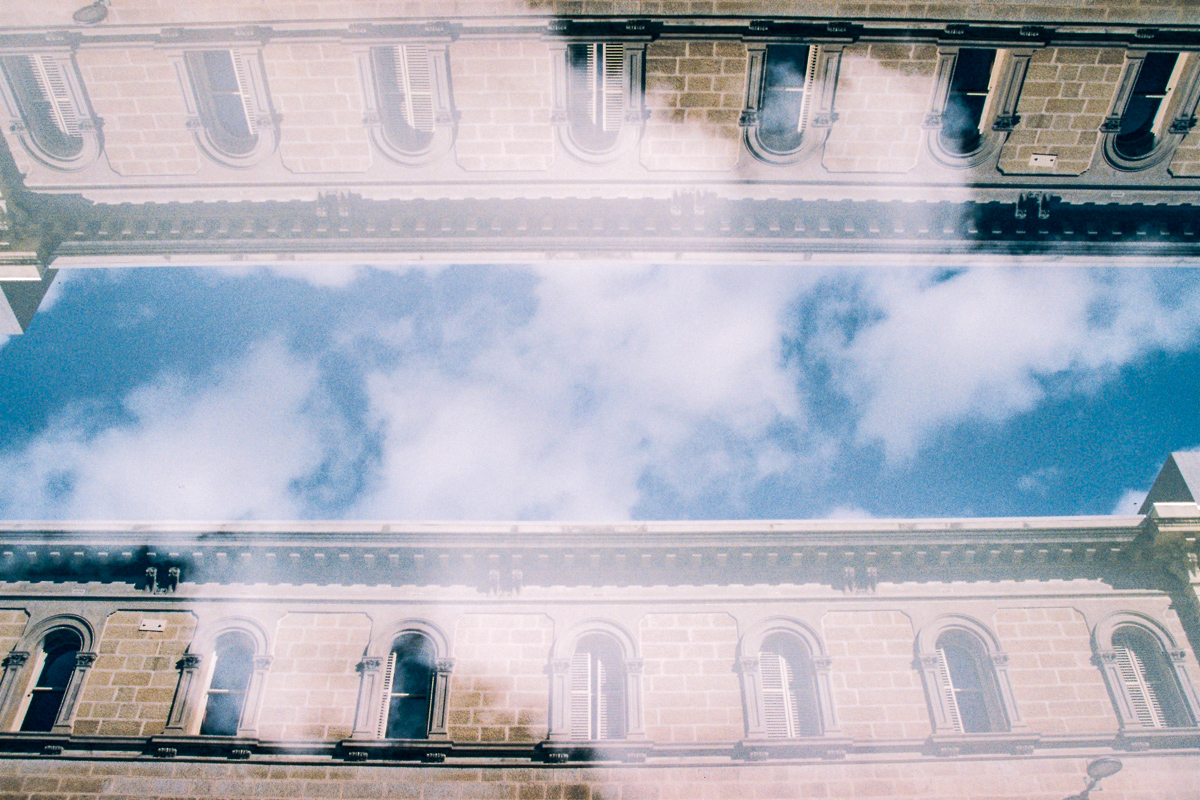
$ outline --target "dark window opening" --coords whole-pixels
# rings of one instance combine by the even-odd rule
[[[965,733],[981,733],[1007,730],[994,675],[985,649],[973,636],[961,631],[950,631],[939,637],[937,645],[940,655],[942,687],[952,722],[955,728]]]
[[[32,732],[47,732],[51,731],[60,712],[65,695],[77,665],[77,656],[82,647],[82,641],[77,632],[67,629],[61,629],[50,632],[44,640],[42,651],[42,667],[37,680],[31,691],[29,703],[20,730]]]
[[[82,150],[84,142],[80,132],[80,119],[71,95],[62,62],[45,56],[6,56],[0,60],[4,74],[23,121],[35,145],[50,158],[65,160],[78,155]]]
[[[625,703],[625,673],[620,651],[616,643],[606,636],[588,636],[581,640],[571,661],[569,678],[570,696],[570,738],[580,740],[608,740],[623,739],[626,734]]]
[[[1195,724],[1184,700],[1174,672],[1161,646],[1151,634],[1136,627],[1128,626],[1119,629],[1113,636],[1113,647],[1117,654],[1117,665],[1125,691],[1137,722],[1148,727],[1189,727]]]
[[[428,736],[432,689],[435,667],[435,650],[429,638],[419,633],[405,633],[398,638],[389,657],[384,679],[385,691],[382,718],[384,724],[383,737],[390,739],[422,739]]]
[[[804,736],[817,736],[822,734],[816,692],[816,682],[811,657],[806,647],[792,635],[778,634],[766,638],[760,657],[760,669],[764,706],[764,723],[768,737],[776,738],[792,738]]]
[[[246,104],[249,81],[244,64],[229,50],[191,52],[187,55],[189,70],[204,123],[215,146],[228,155],[240,156],[252,152],[259,139]]]
[[[769,151],[782,154],[794,151],[800,146],[803,131],[807,120],[817,48],[800,45],[770,45],[766,52],[758,131],[759,142]]]
[[[971,153],[980,147],[982,137],[980,126],[990,87],[996,49],[961,49],[958,53],[942,118],[941,137],[946,148],[954,154],[963,155]]]
[[[429,53],[426,45],[408,44],[391,47],[372,48],[372,58],[378,96],[377,100],[384,134],[389,144],[402,152],[419,153],[432,142],[435,121]]]
[[[570,44],[567,48],[568,74],[568,119],[573,140],[582,149],[596,153],[603,153],[615,147],[625,116],[625,86],[624,45],[610,43]]]
[[[1143,60],[1129,100],[1122,115],[1115,143],[1117,153],[1128,158],[1139,158],[1151,152],[1158,141],[1154,133],[1155,123],[1167,94],[1170,80],[1178,59],[1178,53],[1148,53]]]
[[[246,693],[253,670],[254,647],[248,637],[239,633],[229,633],[218,638],[214,657],[215,662],[207,696],[205,715],[200,730],[200,735],[225,736],[236,736],[245,702]]]

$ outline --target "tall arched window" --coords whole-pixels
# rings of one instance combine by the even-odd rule
[[[576,740],[612,740],[625,738],[627,727],[625,716],[626,704],[625,691],[626,677],[620,647],[610,638],[603,635],[594,635],[581,638],[570,661],[569,682],[569,694],[570,738]]]
[[[27,152],[43,164],[58,170],[76,170],[91,165],[101,150],[97,123],[90,112],[83,87],[70,52],[0,56],[0,97],[11,120],[10,127]]]
[[[822,735],[821,722],[812,657],[807,647],[794,636],[784,633],[775,633],[764,639],[759,665],[762,687],[764,722],[767,736],[771,738],[791,738]]]
[[[739,123],[744,130],[743,139],[748,150],[756,159],[771,164],[782,165],[796,163],[818,150],[824,143],[837,116],[833,108],[842,50],[841,44],[804,45],[781,42],[753,42],[747,44],[748,66],[745,100]]]
[[[758,138],[763,147],[775,154],[790,153],[799,147],[810,109],[817,54],[817,48],[804,45],[778,45],[768,45],[766,50],[763,81],[759,111]]]
[[[383,134],[390,146],[396,150],[412,154],[424,152],[433,143],[435,124],[435,97],[429,48],[421,42],[372,48],[371,55],[376,85],[378,109]]]
[[[60,713],[66,693],[76,669],[78,656],[82,648],[82,639],[76,631],[66,628],[59,628],[48,633],[44,640],[40,656],[41,661],[37,679],[30,691],[27,708],[19,730],[34,732],[47,732],[52,730]]]
[[[431,704],[435,674],[435,649],[428,637],[416,632],[406,632],[396,639],[384,668],[382,704],[380,710],[378,736],[389,739],[425,739],[429,733]]]
[[[1172,666],[1157,639],[1142,627],[1127,625],[1116,629],[1112,637],[1112,642],[1121,689],[1127,698],[1134,717],[1139,725],[1149,728],[1178,727],[1190,727],[1195,725]]]
[[[981,142],[980,126],[988,96],[992,86],[993,68],[996,58],[996,50],[963,48],[958,51],[943,112],[940,134],[943,144],[949,152],[958,155],[967,155],[979,149]]]
[[[1009,729],[990,660],[983,644],[972,634],[964,630],[952,629],[939,636],[936,646],[940,659],[939,669],[940,689],[953,727],[960,732],[969,733],[1001,732]]]
[[[1158,134],[1162,127],[1161,118],[1166,109],[1165,103],[1179,57],[1178,53],[1151,52],[1143,58],[1133,87],[1120,118],[1120,122],[1114,144],[1117,154],[1125,158],[1138,159],[1148,155],[1158,143]]]
[[[205,712],[200,729],[200,735],[225,736],[237,736],[245,705],[247,692],[254,669],[254,645],[248,636],[239,632],[229,632],[217,638],[214,656],[215,661],[206,697]]]
[[[606,163],[630,151],[641,134],[647,114],[644,93],[646,41],[629,40],[618,42],[563,42],[551,46],[555,50],[553,107],[551,119],[556,126],[558,141],[573,158],[589,163]]]
[[[227,155],[245,156],[254,150],[258,140],[256,121],[252,116],[249,101],[252,91],[245,61],[228,50],[208,50],[188,53],[186,58],[202,121],[214,145]]]

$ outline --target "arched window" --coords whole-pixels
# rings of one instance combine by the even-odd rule
[[[559,141],[571,156],[589,163],[605,163],[629,151],[640,136],[646,117],[644,90],[646,43],[642,41],[620,42],[566,42],[553,46],[557,51],[555,67],[554,104],[551,119],[556,126]]]
[[[942,116],[941,137],[943,146],[952,154],[967,155],[979,149],[981,142],[980,126],[991,87],[997,50],[993,49],[979,49],[963,48],[958,51]]]
[[[1151,52],[1147,54],[1141,61],[1136,80],[1124,108],[1114,142],[1115,151],[1119,156],[1130,159],[1138,159],[1146,156],[1153,150],[1158,142],[1158,132],[1162,129],[1161,118],[1166,109],[1166,100],[1179,57],[1178,53]]]
[[[277,148],[278,140],[278,119],[270,104],[261,56],[257,47],[238,46],[225,49],[185,50],[179,56],[180,76],[189,117],[187,124],[202,151],[212,160],[229,167],[248,167],[258,163]]]
[[[199,731],[201,735],[224,736],[236,736],[242,719],[248,689],[254,669],[254,644],[247,635],[237,632],[229,632],[218,637],[213,657],[215,661],[207,692],[204,717]]]
[[[795,637],[785,633],[776,633],[765,639],[760,656],[760,668],[766,734],[770,738],[791,738],[820,735],[822,731],[812,658],[806,646]]]
[[[758,132],[760,143],[772,153],[783,154],[796,150],[800,145],[811,103],[817,53],[817,48],[804,45],[779,45],[769,45],[766,50]]]
[[[72,58],[69,53],[11,55],[0,57],[0,93],[12,121],[11,128],[27,151],[41,163],[59,170],[76,170],[87,166],[95,160],[100,150],[98,127],[92,116]]]
[[[1008,729],[991,662],[984,645],[971,633],[958,629],[951,629],[939,636],[936,645],[939,657],[939,681],[944,703],[954,730],[965,733],[1001,732]]]
[[[396,639],[384,668],[382,704],[380,710],[378,736],[389,739],[425,739],[429,733],[431,703],[435,674],[435,649],[429,638],[417,632],[406,632]]]
[[[626,705],[625,689],[626,677],[620,649],[616,642],[604,635],[591,635],[580,639],[570,663],[569,680],[569,694],[570,738],[576,740],[609,740],[625,738],[627,728],[625,715]]]
[[[1119,675],[1121,689],[1127,699],[1134,718],[1139,725],[1147,728],[1190,727],[1195,725],[1172,666],[1157,639],[1145,629],[1138,626],[1126,625],[1116,629],[1112,637],[1116,668]]]
[[[383,47],[376,47],[371,50],[380,120],[384,137],[392,148],[405,153],[420,153],[427,149],[433,141],[435,124],[435,101],[429,48],[425,44],[414,43]]]
[[[40,656],[40,667],[37,679],[30,690],[28,702],[20,731],[47,732],[52,730],[60,714],[66,693],[76,669],[78,656],[83,645],[80,635],[68,627],[51,630],[44,639]]]

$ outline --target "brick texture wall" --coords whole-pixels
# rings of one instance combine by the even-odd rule
[[[459,165],[468,170],[538,170],[548,168],[554,156],[552,130],[549,124],[551,105],[551,58],[549,49],[543,41],[458,41],[450,48],[450,57],[455,102],[461,117],[458,129],[456,152]]]
[[[119,611],[107,619],[97,647],[99,656],[89,673],[77,707],[73,733],[82,735],[147,736],[161,733],[164,729],[179,677],[176,664],[192,639],[195,628],[195,617],[189,612],[149,612]],[[164,620],[166,624],[163,632],[139,631],[141,621],[148,618]]]
[[[270,739],[337,739],[349,737],[352,732],[360,679],[355,669],[362,657],[370,637],[371,621],[364,614],[288,614],[281,620],[277,632],[274,660],[267,676],[259,727],[259,736]]]
[[[905,172],[916,166],[922,139],[922,124],[929,105],[937,59],[936,47],[929,45],[876,44],[847,47],[843,55],[835,104],[839,119],[832,129],[824,149],[823,164],[831,172]]]
[[[655,42],[647,46],[646,103],[650,114],[641,145],[641,163],[650,170],[728,170],[736,166],[740,152],[740,131],[737,123],[744,101],[747,61],[746,47],[740,42]]]
[[[887,798],[894,800],[1056,800],[1080,792],[1086,784],[1086,756],[1070,754],[1060,757],[988,760],[952,759],[903,763],[839,763],[652,767],[616,766],[595,768],[535,766],[500,768],[404,765],[368,766],[283,764],[138,762],[37,759],[6,759],[0,779],[0,796],[17,800],[89,800],[93,798],[246,797],[287,800],[299,797],[402,798],[409,800],[717,800],[749,798]],[[1126,768],[1101,784],[1104,800],[1193,800],[1200,777],[1200,762],[1193,756],[1144,756],[1121,754]]]
[[[2,609],[0,613],[0,654],[6,654],[15,648],[28,622],[28,613],[21,609]]]
[[[928,736],[932,730],[925,696],[919,674],[913,666],[915,633],[908,616],[896,611],[830,612],[823,621],[823,631],[828,652],[832,659],[831,678],[834,705],[843,734],[857,738],[913,738]]]
[[[121,175],[182,175],[196,173],[200,167],[200,153],[191,134],[185,127],[186,114],[182,91],[175,68],[164,52],[147,48],[124,48],[109,50],[80,49],[76,56],[82,78],[96,114],[104,120],[105,153],[112,168]]]
[[[367,132],[363,124],[363,91],[355,56],[344,48],[333,44],[268,44],[262,52],[273,105],[282,118],[280,152],[284,165],[294,172],[363,172],[371,165],[371,155]]]
[[[1099,136],[1098,132],[1114,96],[1124,60],[1123,51],[1113,49],[1082,48],[1049,48],[1034,51],[1018,105],[1018,112],[1022,119],[1002,149],[999,164],[1000,170],[1008,175],[1023,173],[1077,175],[1086,170],[1094,158]],[[1057,155],[1055,168],[1032,167],[1029,159],[1035,154]]]
[[[1008,670],[1019,712],[1032,730],[1044,734],[1116,733],[1118,725],[1101,672],[1091,661],[1090,635],[1085,621],[1075,610],[1067,608],[1015,608],[999,610],[995,616],[995,631],[1010,659]]]
[[[546,616],[534,614],[472,614],[463,616],[458,622],[454,647],[456,662],[450,690],[448,724],[450,737],[458,741],[527,742],[544,739],[548,731],[549,679],[546,670],[553,638],[552,624]]]
[[[650,740],[677,742],[735,741],[744,735],[739,679],[733,668],[738,638],[735,621],[727,614],[650,614],[641,621],[640,632],[644,669],[643,697],[645,733]]]
[[[1200,128],[1195,128],[1183,139],[1172,158],[1169,168],[1171,175],[1179,177],[1193,177],[1200,176]]]

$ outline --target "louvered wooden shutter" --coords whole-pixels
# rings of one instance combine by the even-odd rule
[[[385,739],[389,720],[390,703],[392,695],[392,688],[397,660],[397,653],[393,651],[388,658],[383,675],[383,689],[381,701],[379,708],[377,724],[377,737]]]
[[[597,63],[596,54],[598,45],[594,44],[569,45],[568,52],[568,89],[569,111],[570,117],[593,123],[596,121],[596,100],[595,91]]]
[[[29,56],[30,65],[56,124],[66,136],[76,136],[79,132],[79,119],[76,107],[72,99],[62,62],[49,56]]]
[[[602,92],[602,129],[607,132],[619,131],[624,119],[624,85],[625,81],[624,58],[624,46],[620,44],[603,44],[603,79],[600,88]]]
[[[938,649],[938,674],[945,703],[950,722],[955,731],[962,732],[963,728],[959,711],[953,683],[948,666],[948,661],[944,649]]]
[[[408,125],[417,131],[427,133],[432,132],[434,128],[434,116],[433,97],[428,49],[426,45],[418,44],[409,44],[395,47],[394,60],[396,71],[396,81],[402,95],[403,114]]]
[[[250,104],[254,95],[252,83],[245,55],[236,51],[231,53],[233,64],[248,130],[251,136],[257,135],[257,116]]]
[[[1115,645],[1116,662],[1123,686],[1128,697],[1137,721],[1144,726],[1158,728],[1164,726],[1162,709],[1157,695],[1145,680],[1145,669],[1140,658],[1134,650],[1122,645]]]
[[[781,654],[772,652],[763,652],[760,656],[760,674],[762,683],[764,706],[764,721],[767,735],[772,738],[792,738],[798,735],[799,727],[799,711],[793,689],[794,675],[791,666]]]
[[[809,49],[803,92],[802,104],[798,121],[798,131],[805,131],[807,120],[813,101],[813,92],[819,48],[813,44]]]
[[[589,652],[579,652],[574,655],[571,661],[569,680],[570,737],[573,739],[586,740],[592,739],[592,716],[593,698],[592,694],[593,680],[592,672],[593,660]]]

